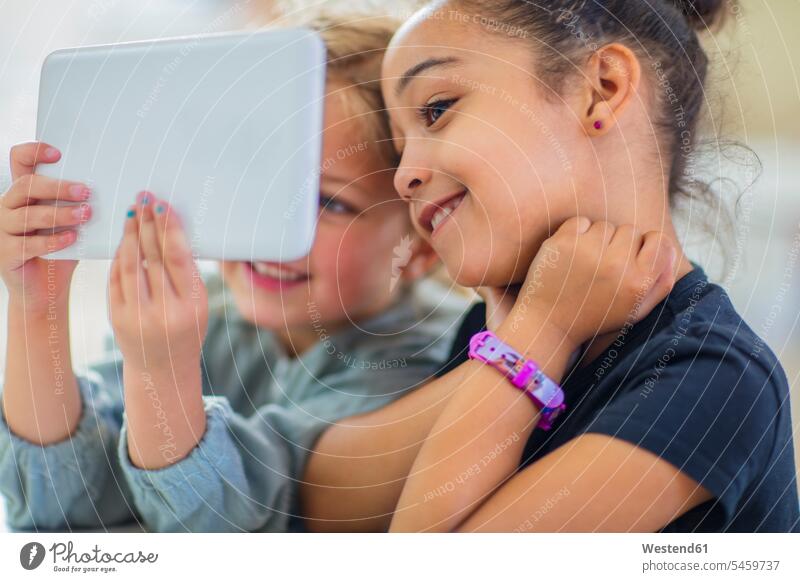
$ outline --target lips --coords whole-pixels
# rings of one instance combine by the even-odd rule
[[[449,196],[445,197],[434,203],[426,203],[425,207],[419,215],[418,221],[422,228],[426,229],[429,233],[435,234],[450,217],[462,202],[469,191],[463,190]]]
[[[284,290],[288,288],[302,284],[310,279],[309,274],[305,272],[289,267],[285,264],[270,262],[246,262],[244,265],[248,275],[255,286],[269,290]]]

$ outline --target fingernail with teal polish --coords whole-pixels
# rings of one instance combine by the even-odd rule
[[[128,218],[133,218],[135,215],[135,210],[131,209],[132,210],[128,210],[127,215]]]
[[[146,194],[142,199],[142,203],[143,205],[147,205],[149,202],[149,198]]]
[[[160,214],[163,213],[164,209],[164,207],[160,205],[159,204],[156,208],[156,213]]]

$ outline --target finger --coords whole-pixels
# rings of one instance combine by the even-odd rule
[[[572,258],[578,247],[577,243],[578,237],[584,235],[592,227],[592,222],[588,217],[582,216],[577,216],[567,219],[558,229],[551,239],[556,240],[562,239],[568,247],[561,249],[569,253]],[[573,261],[571,257],[569,262]]]
[[[163,259],[166,270],[173,289],[179,297],[188,297],[191,293],[194,277],[199,276],[181,221],[172,207],[163,200],[159,200],[156,205],[155,212],[156,229],[160,236],[160,245],[163,252]]]
[[[17,179],[2,198],[2,206],[8,209],[14,209],[34,204],[40,200],[55,200],[81,202],[89,199],[90,195],[90,190],[84,183],[62,180],[34,174],[26,174]]]
[[[8,256],[12,259],[11,270],[17,268],[29,260],[44,255],[64,249],[74,243],[77,239],[77,232],[73,230],[67,230],[59,233],[36,235],[21,237],[13,237],[8,244],[10,245],[10,252]]]
[[[665,272],[653,282],[648,278],[637,293],[637,301],[634,307],[633,314],[633,321],[636,322],[640,321],[650,313],[668,296],[674,286],[674,276],[669,272]]]
[[[125,305],[125,300],[122,285],[119,248],[112,262],[110,271],[109,282],[109,303],[114,308],[120,308]]]
[[[671,292],[675,282],[674,266],[677,254],[673,241],[663,233],[658,231],[652,231],[644,234],[642,247],[637,257],[637,266],[643,277],[636,294],[642,297],[637,306],[635,316],[638,321],[647,314]]]
[[[135,206],[128,209],[123,237],[120,247],[120,264],[123,293],[127,304],[135,302],[142,304],[148,301],[150,296],[141,256],[138,231],[139,223]]]
[[[672,269],[676,255],[675,246],[671,239],[664,233],[660,231],[650,231],[644,235],[642,247],[637,256],[637,265],[642,272],[650,276],[654,279],[661,276],[666,271]]]
[[[576,216],[567,220],[557,229],[557,233],[574,236],[586,233],[592,225],[592,223],[590,219],[584,216]]]
[[[592,241],[601,249],[606,250],[616,231],[616,227],[612,223],[605,221],[595,221],[584,235]]]
[[[153,198],[151,193],[143,193],[138,207],[140,214],[140,243],[143,257],[148,262],[146,271],[150,289],[152,293],[152,297],[162,301],[165,299],[165,293],[171,293],[171,283],[165,280],[164,264],[162,258],[162,250],[159,243],[153,212]]]
[[[609,244],[609,252],[625,260],[626,264],[631,258],[635,259],[638,256],[643,240],[633,225],[623,225],[616,229]]]
[[[52,163],[56,162],[60,159],[61,155],[60,151],[49,144],[41,142],[30,142],[13,146],[10,151],[10,163],[12,180],[15,180],[24,175],[33,173],[37,164],[42,163]]]
[[[62,207],[43,205],[25,206],[0,213],[0,229],[9,234],[18,235],[33,233],[40,229],[52,229],[59,227],[77,226],[89,220],[91,216],[91,208],[87,203]]]

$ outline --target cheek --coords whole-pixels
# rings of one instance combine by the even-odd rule
[[[383,213],[371,218],[369,223],[365,223],[362,228],[352,230],[342,241],[343,254],[339,269],[339,277],[346,280],[346,285],[355,293],[360,293],[371,302],[385,300],[392,288],[391,281],[393,277],[398,277],[407,263],[411,253],[411,243],[413,235],[413,228],[406,218],[404,208],[402,212]]]
[[[341,252],[340,246],[341,240],[341,231],[346,227],[341,227],[341,229],[320,223],[318,227],[313,247],[310,255],[310,259],[313,271],[315,275],[326,274],[333,271],[336,267],[336,262]]]
[[[349,224],[333,224],[320,226],[312,255],[312,261],[315,280],[315,289],[327,297],[332,296],[346,305],[368,300],[374,288],[376,279],[381,279],[387,254],[384,250],[386,242],[382,239],[386,236],[380,229],[364,224],[354,222]]]
[[[574,152],[578,145],[569,128],[562,129],[557,126],[557,120],[535,117],[531,120],[520,114],[509,126],[504,128],[504,136],[497,133],[487,139],[483,150],[493,166],[483,179],[481,193],[490,195],[487,205],[491,204],[492,223],[498,236],[503,236],[497,225],[511,238],[528,245],[552,233],[568,218],[577,214],[579,207],[588,200],[580,173],[580,166]]]
[[[446,244],[434,245],[441,254],[451,276],[460,284],[471,287],[482,285],[500,286],[523,281],[529,266],[542,243],[565,220],[576,213],[577,194],[571,171],[565,169],[557,150],[532,128],[527,132],[518,127],[512,136],[512,128],[498,128],[488,131],[484,128],[482,141],[473,141],[471,156],[463,156],[462,177],[472,193],[466,211],[457,222],[462,232],[448,236]],[[454,173],[459,167],[452,166]]]
[[[352,228],[341,240],[342,251],[340,256],[339,273],[340,278],[349,278],[349,283],[353,286],[371,287],[371,281],[379,277],[386,267],[384,263],[387,257],[391,257],[391,244],[397,244],[387,232],[374,225],[364,225],[364,227]]]

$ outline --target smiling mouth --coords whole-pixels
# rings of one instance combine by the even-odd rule
[[[278,263],[268,262],[248,262],[247,264],[254,274],[260,277],[274,280],[283,283],[291,283],[309,280],[309,274],[292,269],[290,269]]]
[[[436,203],[429,203],[420,215],[419,221],[420,225],[433,235],[435,234],[460,205],[468,193],[468,190],[464,190],[456,194],[444,199]]]

